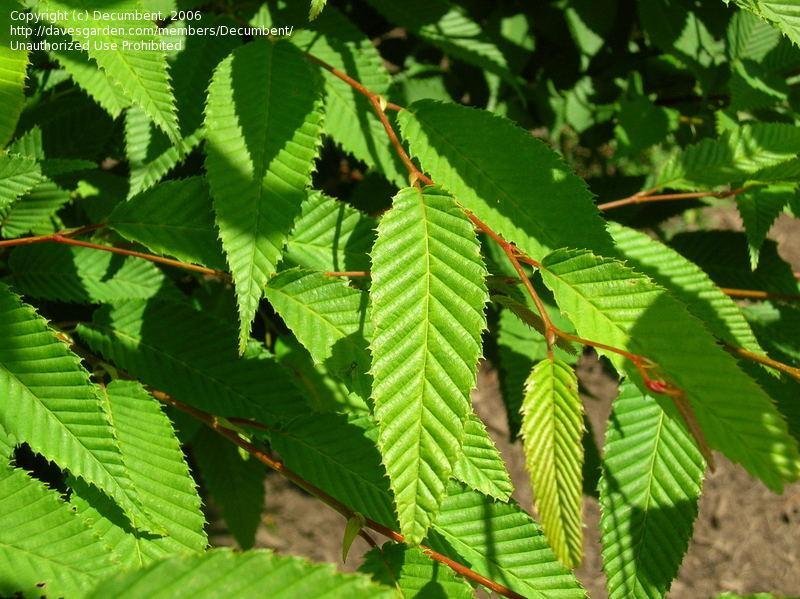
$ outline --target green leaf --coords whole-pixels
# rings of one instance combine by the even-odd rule
[[[132,481],[136,496],[152,515],[155,523],[163,529],[164,534],[154,538],[130,529],[125,523],[119,521],[117,508],[94,490],[77,480],[72,483],[73,494],[70,500],[80,515],[107,546],[113,548],[115,554],[126,568],[138,568],[151,562],[178,553],[204,552],[207,544],[200,499],[172,425],[163,412],[159,403],[145,391],[139,383],[128,381],[114,381],[103,392],[105,406],[115,430],[126,470]]]
[[[435,181],[448,191],[467,209],[472,211],[494,230],[517,244],[533,257],[539,260],[550,251],[563,247],[591,248],[604,253],[611,253],[611,242],[584,182],[569,171],[561,159],[542,142],[504,118],[493,115],[488,112],[451,104],[422,100],[400,113],[399,119],[404,137],[408,142],[412,153]]]
[[[505,464],[494,442],[489,435],[484,424],[476,414],[472,413],[468,415],[464,428],[464,438],[462,446],[462,454],[454,466],[453,477],[471,488],[491,497],[504,501],[508,501],[513,491],[513,486]]]
[[[19,237],[31,232],[35,234],[48,234],[61,227],[57,225],[56,213],[71,200],[70,193],[48,179],[44,179],[32,189],[22,198],[0,214],[0,230],[4,238]]]
[[[728,48],[731,59],[746,59],[762,62],[766,55],[777,46],[780,40],[780,33],[767,22],[747,11],[737,11],[730,20],[727,30],[727,36]]]
[[[756,188],[736,198],[737,207],[743,222],[747,238],[751,267],[754,271],[758,266],[760,250],[767,235],[773,224],[791,199],[798,192],[793,187],[779,186],[764,188]]]
[[[632,267],[651,278],[682,302],[693,315],[702,321],[706,328],[719,339],[727,343],[758,353],[763,351],[743,315],[740,307],[717,287],[703,270],[674,250],[646,234],[611,222],[609,228],[622,258]]]
[[[285,255],[287,259],[301,266],[320,271],[355,271],[370,270],[369,252],[374,242],[376,223],[372,218],[343,202],[329,197],[320,192],[310,194],[301,207],[301,213],[295,222],[293,231],[288,240]]]
[[[659,372],[683,391],[709,444],[743,466],[771,489],[779,491],[785,482],[792,482],[800,476],[800,459],[795,441],[788,436],[786,424],[768,396],[738,368],[734,359],[717,345],[709,332],[675,299],[646,277],[615,261],[597,257],[588,252],[559,250],[543,260],[541,273],[545,283],[553,292],[561,310],[573,321],[580,336],[644,356],[658,365]],[[600,349],[618,368],[635,375],[636,370],[619,355]],[[673,342],[678,335],[682,341],[678,346]]]
[[[552,599],[585,598],[586,594],[572,573],[563,566],[554,555],[540,529],[529,516],[514,503],[498,502],[470,490],[457,483],[451,482],[427,543],[434,549],[484,575],[501,581],[505,585],[526,597],[538,599]]]
[[[759,181],[782,181],[798,178],[793,168],[785,171],[778,168],[792,165],[800,149],[800,130],[792,125],[781,123],[756,123],[743,125],[737,129],[726,132],[717,139],[707,138],[683,149],[666,162],[654,182],[654,186],[693,189],[698,187],[719,186],[748,180]]]
[[[758,338],[771,355],[788,363],[800,363],[800,319],[800,308],[779,303],[759,302],[744,306],[744,312]]]
[[[309,15],[309,20],[313,20],[317,18],[325,7],[327,0],[311,0],[310,10]]]
[[[86,51],[75,49],[70,49],[65,46],[57,46],[49,52],[56,60],[69,74],[75,83],[82,89],[113,118],[115,119],[130,105],[121,86],[99,68],[95,60],[91,58]],[[63,36],[56,38],[47,38],[54,44],[68,41],[68,37]]]
[[[271,445],[280,455],[288,467],[358,512],[388,527],[397,527],[388,483],[380,457],[376,448],[377,428],[370,417],[349,417],[339,414],[317,414],[298,418],[270,433]]]
[[[214,549],[200,556],[178,557],[158,562],[145,569],[119,575],[102,582],[89,596],[98,599],[107,597],[130,598],[149,597],[155,599],[213,599],[223,595],[246,599],[263,597],[291,599],[298,597],[313,599],[320,598],[389,599],[395,596],[392,590],[373,584],[366,576],[337,573],[331,564],[315,564],[292,556],[279,556],[267,550],[256,550],[238,553],[225,549]]]
[[[0,215],[21,196],[30,191],[41,179],[40,167],[35,161],[26,157],[10,155],[0,155]]]
[[[530,475],[537,509],[546,536],[557,557],[568,567],[576,567],[582,560],[583,524],[582,520],[583,408],[578,392],[577,377],[569,365],[559,360],[547,358],[538,363],[531,372],[522,406],[523,421],[521,430],[527,468]]]
[[[158,46],[160,41],[153,22],[145,19],[134,20],[130,17],[137,13],[137,2],[133,0],[114,0],[104,5],[101,17],[95,17],[96,5],[88,0],[40,0],[35,9],[42,19],[62,28],[74,28],[73,40],[88,47],[88,55],[96,61],[106,74],[124,93],[129,100],[144,110],[151,119],[176,143],[181,139],[165,54],[161,49],[148,49],[147,44]],[[75,18],[78,13],[85,15],[83,19]],[[115,35],[109,34],[112,27]]]
[[[733,0],[738,6],[751,12],[761,18],[769,22],[800,47],[800,7],[792,0]]]
[[[310,353],[315,363],[324,366],[327,372],[340,379],[353,391],[366,398],[370,396],[371,382],[369,375],[370,359],[366,340],[371,335],[366,320],[367,295],[349,286],[343,280],[316,272],[300,269],[291,269],[280,273],[272,278],[265,289],[265,296],[299,341]]]
[[[459,456],[464,436],[464,422],[470,411],[469,393],[476,383],[476,365],[481,353],[481,334],[486,325],[484,306],[488,298],[484,280],[486,272],[472,225],[451,197],[433,188],[422,191],[410,187],[396,195],[392,208],[381,219],[372,256],[373,261],[371,295],[374,337],[371,343],[374,411],[380,430],[379,445],[395,497],[402,532],[410,544],[419,544],[443,498],[445,485]]]
[[[364,96],[327,70],[320,69],[325,81],[325,131],[346,151],[380,172],[390,181],[399,187],[407,185],[407,175],[369,101]],[[314,24],[312,28],[298,31],[292,38],[292,42],[305,51],[353,77],[373,92],[382,96],[388,96],[391,78],[377,49],[365,35],[338,11],[330,8]]]
[[[377,10],[390,22],[405,28],[453,57],[464,61],[501,77],[512,85],[516,82],[503,53],[486,34],[479,24],[472,20],[462,7],[447,0],[409,0],[399,3],[394,0],[369,0],[369,4]]]
[[[183,180],[165,182],[120,204],[112,211],[107,220],[108,224],[127,239],[143,244],[153,252],[174,257],[180,260],[224,270],[225,264],[213,218],[211,200],[207,184],[202,177],[191,177]]]
[[[90,383],[88,374],[81,366],[79,360],[36,313],[5,286],[0,283],[0,425],[20,442],[27,442],[33,450],[102,490],[116,501],[134,526],[150,526],[149,520],[133,496],[133,488],[124,464],[113,428],[101,405],[97,390]]]
[[[24,471],[10,467],[4,463],[0,465],[0,594],[11,597],[19,593],[32,597],[46,596],[57,597],[82,596],[100,580],[117,570],[107,547],[59,497],[58,493],[47,488],[40,482],[29,477]]]
[[[179,297],[179,293],[153,263],[132,257],[126,257],[89,248],[52,244],[38,244],[16,248],[9,259],[9,263],[15,287],[29,297],[65,302],[88,303],[106,303],[132,299],[146,299],[159,295]]]
[[[602,560],[610,598],[661,597],[667,592],[687,549],[697,511],[703,476],[704,462],[692,439],[680,424],[665,413],[654,399],[642,394],[630,381],[622,385],[619,397],[614,401],[607,431],[600,488]]]
[[[11,26],[17,24],[11,21],[11,10],[12,4],[0,13],[0,103],[4,107],[0,116],[0,148],[4,147],[12,137],[15,131],[18,119],[22,111],[25,100],[24,90],[28,63],[28,50],[11,50],[10,43],[12,39],[10,33]],[[0,200],[0,208],[2,208],[2,200]],[[22,41],[18,38],[14,41]]]
[[[239,357],[235,349],[236,332],[234,327],[180,303],[152,301],[128,301],[96,310],[92,323],[79,325],[77,332],[91,348],[146,384],[170,394],[179,400],[220,416],[252,418],[267,424],[272,424],[305,412],[304,401],[284,370],[262,349],[252,346],[244,357]]]
[[[449,568],[434,561],[419,549],[402,544],[387,542],[381,547],[370,550],[365,556],[359,571],[371,575],[375,582],[399,589],[401,597],[406,598],[446,597],[450,599],[469,599],[474,596],[472,588]]]
[[[257,530],[261,522],[261,514],[264,506],[265,494],[264,480],[266,473],[264,466],[252,457],[243,458],[236,446],[209,429],[204,428],[194,439],[192,443],[193,453],[198,465],[202,479],[215,504],[220,508],[228,529],[242,549],[249,549],[253,547]]]
[[[342,562],[345,563],[346,561],[353,542],[365,525],[365,518],[360,513],[355,513],[354,515],[348,518],[342,541]]]
[[[206,111],[207,147],[207,169],[221,239],[236,286],[240,321],[239,350],[244,351],[259,300],[268,279],[276,270],[283,247],[306,194],[319,146],[322,127],[322,82],[298,49],[288,42],[257,40],[236,50],[217,67],[209,89]]]

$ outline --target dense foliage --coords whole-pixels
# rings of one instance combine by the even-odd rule
[[[790,1],[562,0],[548,2],[416,0],[194,2],[190,0],[29,0],[5,3],[0,14],[0,434],[0,595],[57,596],[471,597],[481,585],[508,597],[584,597],[573,571],[583,558],[583,494],[599,499],[603,571],[610,598],[664,596],[689,545],[705,473],[719,452],[776,493],[800,477],[800,313],[797,275],[766,236],[779,215],[800,216],[800,5]],[[264,502],[264,476],[271,468],[342,514],[343,555],[358,535],[373,545],[356,573],[252,547]],[[510,430],[523,444],[535,505],[517,505],[505,463],[469,400],[483,356],[498,368]],[[595,353],[620,382],[601,448],[588,426],[575,365]],[[241,551],[208,547],[206,503],[215,504]],[[713,230],[708,206],[736,206],[745,231]]]

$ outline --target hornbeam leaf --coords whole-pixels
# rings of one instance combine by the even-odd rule
[[[370,270],[369,252],[374,242],[376,223],[372,218],[343,202],[318,192],[312,194],[303,202],[300,215],[294,225],[294,229],[288,240],[286,250],[286,258],[300,266],[320,271],[351,271]]]
[[[705,271],[670,247],[663,244],[646,234],[611,222],[609,228],[620,254],[627,264],[650,277],[684,303],[689,311],[703,322],[710,332],[722,341],[760,354],[764,353],[738,305],[718,288]]]
[[[265,296],[303,346],[309,351],[315,363],[325,366],[326,371],[343,381],[350,389],[365,398],[369,398],[371,383],[368,373],[370,360],[366,339],[370,336],[365,316],[367,299],[366,294],[355,289],[336,277],[329,277],[317,272],[300,269],[292,269],[282,272],[271,279],[265,290]]]
[[[150,522],[133,496],[133,487],[126,471],[114,431],[101,405],[97,390],[91,385],[88,374],[81,366],[79,360],[36,313],[0,282],[0,425],[19,442],[27,442],[32,449],[77,476],[96,486],[116,501],[134,525],[150,527]]]
[[[501,77],[511,84],[515,84],[515,79],[508,66],[505,55],[486,34],[482,27],[469,17],[468,13],[462,7],[447,0],[405,0],[402,4],[392,0],[368,0],[370,4],[391,22],[402,26],[450,55]]]
[[[508,120],[485,111],[422,99],[400,113],[399,120],[404,137],[425,171],[465,207],[473,212],[497,232],[517,244],[534,258],[540,259],[550,251],[563,247],[590,248],[604,254],[611,253],[612,244],[584,182],[569,171],[561,158],[540,141]]]
[[[733,0],[740,7],[749,11],[768,22],[788,37],[796,45],[800,46],[800,7],[794,1],[778,0]],[[724,0],[728,3],[732,0]]]
[[[579,335],[645,357],[659,366],[654,376],[664,376],[683,391],[709,444],[743,466],[773,490],[781,490],[785,482],[791,482],[800,477],[800,460],[796,441],[789,436],[786,423],[771,400],[757,384],[739,369],[734,359],[717,345],[713,337],[686,309],[682,304],[646,277],[615,261],[598,257],[586,251],[558,250],[543,260],[541,271],[545,284],[551,289],[560,308],[573,322]],[[601,350],[620,371],[627,369],[636,381],[639,377],[633,366],[617,353]],[[671,402],[663,396],[658,401]]]
[[[578,381],[573,369],[567,364],[556,358],[545,358],[534,367],[528,380],[522,406],[523,419],[521,428],[527,468],[531,478],[537,510],[540,515],[544,531],[555,553],[566,566],[576,567],[582,559],[583,526],[582,521],[583,408],[578,392]]]
[[[464,422],[470,411],[469,393],[476,383],[476,365],[481,353],[481,334],[486,325],[484,306],[488,298],[484,278],[486,273],[475,234],[469,221],[450,196],[431,187],[422,191],[408,187],[395,197],[393,206],[380,221],[377,240],[372,253],[372,316],[375,336],[371,342],[374,410],[380,431],[378,443],[395,496],[401,529],[410,544],[419,544],[443,500],[446,483],[459,456],[464,436]]]
[[[4,106],[0,114],[0,148],[4,147],[12,137],[16,128],[17,121],[22,111],[25,100],[24,90],[28,60],[28,50],[11,50],[9,41],[11,41],[10,28],[14,24],[11,20],[11,5],[0,13],[0,105]],[[2,202],[0,198],[0,208],[2,208]]]
[[[40,167],[35,160],[23,156],[5,155],[0,155],[0,215],[20,197],[31,190],[41,179]]]
[[[153,121],[177,144],[180,139],[180,134],[165,53],[161,50],[148,48],[148,44],[158,45],[159,41],[154,22],[145,20],[131,20],[130,16],[137,13],[138,3],[134,0],[116,0],[104,8],[103,14],[95,19],[96,4],[88,0],[41,0],[35,7],[42,19],[62,28],[74,30],[73,39],[89,48],[88,53],[131,102],[142,108]],[[75,18],[79,13],[86,15],[84,19]],[[107,33],[112,27],[116,33],[112,35]]]
[[[454,466],[453,477],[470,487],[484,494],[502,501],[508,501],[513,491],[513,486],[504,461],[492,439],[489,435],[484,424],[476,414],[471,413],[465,423],[465,434],[462,446],[462,455]]]
[[[572,573],[564,567],[554,555],[540,529],[527,513],[514,503],[499,502],[467,489],[459,483],[451,482],[435,523],[426,542],[434,549],[461,563],[469,564],[472,569],[490,578],[495,579],[526,597],[538,599],[585,599],[586,593]]]
[[[198,556],[176,557],[158,562],[144,569],[118,575],[101,583],[89,596],[95,599],[110,597],[133,599],[143,597],[155,599],[214,599],[223,595],[245,599],[255,599],[266,596],[277,599],[293,599],[299,597],[306,599],[337,598],[368,599],[391,599],[397,596],[393,590],[373,583],[366,576],[338,573],[331,564],[316,564],[292,556],[279,556],[268,550],[257,550],[239,553],[226,549],[215,549]]]
[[[56,60],[70,75],[75,83],[89,94],[111,117],[116,119],[130,104],[120,86],[102,70],[98,66],[95,60],[89,57],[86,51],[73,49],[69,49],[67,44],[50,49],[50,53]],[[61,39],[50,39],[54,44],[68,40],[63,35]]]
[[[138,383],[130,381],[113,381],[103,392],[104,403],[114,426],[125,466],[133,483],[136,495],[144,507],[150,511],[155,522],[163,528],[165,534],[156,537],[145,535],[119,524],[114,505],[78,479],[71,482],[73,494],[70,500],[81,516],[108,547],[112,548],[125,567],[138,568],[151,562],[178,553],[204,552],[207,544],[200,498],[172,426],[158,402]]]
[[[192,177],[182,180],[165,182],[120,204],[112,211],[107,220],[108,224],[127,239],[141,243],[154,252],[217,269],[224,269],[225,263],[213,218],[211,200],[207,184],[202,177]]]
[[[435,562],[419,549],[396,543],[388,542],[381,547],[374,548],[365,555],[360,571],[371,575],[374,581],[387,586],[398,588],[403,598],[446,597],[450,599],[470,599],[474,596],[473,589],[450,569]]]
[[[83,596],[102,579],[118,570],[107,547],[68,505],[61,500],[58,493],[45,487],[41,482],[30,477],[23,471],[2,463],[0,467],[0,594],[9,597],[20,595],[34,597],[45,596],[56,597]]]
[[[692,439],[680,424],[668,416],[653,399],[643,394],[629,381],[622,385],[619,397],[614,401],[607,431],[600,488],[602,560],[610,599],[664,596],[677,572],[688,545],[697,511],[704,470],[704,462]]]
[[[754,271],[758,266],[761,248],[772,225],[792,198],[797,192],[793,186],[774,186],[767,188],[756,188],[741,195],[736,198],[737,208],[743,222],[748,243],[751,267]]]
[[[236,287],[240,321],[240,352],[244,351],[257,307],[267,280],[275,271],[288,235],[306,195],[319,146],[322,129],[322,81],[297,48],[285,41],[258,40],[237,49],[217,67],[210,85],[206,110],[207,150],[207,168],[220,235]]]

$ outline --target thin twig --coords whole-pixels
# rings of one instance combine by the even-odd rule
[[[773,359],[768,356],[747,350],[743,348],[726,344],[726,348],[730,351],[739,356],[773,368],[782,372],[790,376],[800,382],[800,368],[794,367]]]
[[[800,294],[790,294],[757,290],[740,289],[730,288],[720,288],[721,291],[730,297],[746,299],[771,300],[771,299],[787,301],[800,301]]]
[[[643,192],[638,192],[628,197],[600,204],[596,207],[600,210],[604,211],[630,205],[646,203],[666,201],[695,199],[709,197],[721,199],[738,195],[747,190],[744,188],[738,188],[734,189],[721,191],[702,191],[677,193],[655,194],[650,190]]]
[[[158,400],[183,412],[201,422],[242,449],[269,468],[328,505],[348,520],[357,514],[351,508],[323,490],[309,482],[261,449],[242,437],[235,431],[222,425],[223,420],[213,415],[183,403],[164,392],[156,390],[150,390],[151,395]],[[432,559],[446,565],[462,576],[503,596],[515,599],[523,599],[523,596],[503,585],[487,578],[464,565],[422,544],[419,548]],[[398,543],[406,542],[404,536],[396,531],[366,517],[364,521],[367,527]],[[377,548],[377,543],[370,538],[364,538],[372,546]],[[234,418],[228,420],[234,423]]]
[[[0,240],[0,248],[15,247],[43,243],[56,243],[87,248],[145,260],[155,263],[182,269],[218,278],[229,279],[230,275],[225,272],[198,265],[160,256],[113,246],[99,244],[75,239],[76,236],[103,228],[104,224],[95,224],[72,230],[60,231],[52,234],[24,237],[6,240]]]
[[[370,271],[328,271],[324,273],[325,276],[334,277],[349,277],[353,278],[362,277],[370,277]]]

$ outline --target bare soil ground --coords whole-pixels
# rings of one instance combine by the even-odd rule
[[[669,597],[679,599],[707,598],[728,591],[744,594],[766,591],[789,597],[800,596],[800,483],[791,486],[778,496],[748,477],[742,469],[717,456],[717,472],[707,474],[694,537]],[[344,522],[339,515],[277,476],[267,478],[267,502],[257,540],[258,546],[273,548],[280,552],[306,556],[312,559],[339,562]],[[496,370],[488,363],[482,366],[473,400],[507,462],[516,490],[514,496],[521,505],[531,509],[532,496],[520,442],[509,443],[505,411],[499,392]],[[583,397],[600,448],[608,414],[617,386],[596,360],[584,358],[579,368],[581,383],[590,395]],[[596,499],[584,498],[584,513],[586,525],[585,559],[577,574],[594,599],[606,597],[601,567],[598,524],[599,510]],[[800,272],[800,221],[783,215],[769,236],[778,241],[781,254]],[[735,211],[712,209],[705,216],[720,228],[737,229],[741,226]],[[341,567],[347,571],[357,568],[367,547],[361,539],[356,539],[348,561]],[[228,538],[219,524],[211,533],[214,543],[225,543]]]

